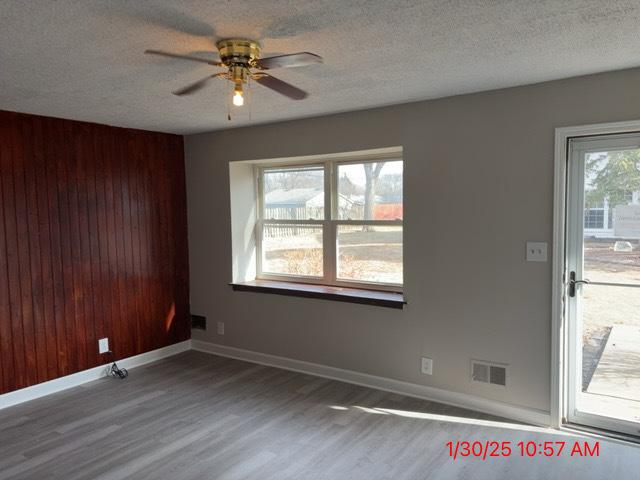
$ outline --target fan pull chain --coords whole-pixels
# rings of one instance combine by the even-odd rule
[[[252,120],[252,87],[251,78],[252,77],[248,76],[247,81],[247,87],[248,93],[247,98],[249,105],[249,122],[253,121]]]
[[[232,121],[231,112],[231,99],[232,91],[231,86],[229,86],[228,89],[228,94],[226,95],[227,99],[227,115],[228,121]],[[227,78],[229,81],[229,85],[231,85],[231,80],[230,75],[229,73]]]

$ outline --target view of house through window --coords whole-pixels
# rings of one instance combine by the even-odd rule
[[[394,159],[362,162],[327,162],[315,165],[276,167],[261,167],[258,172],[260,208],[257,228],[259,253],[258,276],[264,278],[311,282],[332,285],[359,286],[400,290],[403,280],[403,161]]]

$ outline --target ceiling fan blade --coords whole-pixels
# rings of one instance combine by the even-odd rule
[[[194,93],[203,88],[207,84],[210,79],[221,76],[226,75],[226,73],[220,73],[211,75],[204,78],[188,85],[182,88],[172,92],[173,94],[178,96],[187,95]]]
[[[187,55],[178,54],[156,50],[147,50],[143,53],[148,54],[157,55],[172,58],[194,61],[211,65],[215,66],[219,66],[223,65],[219,62],[210,60],[204,58]]]
[[[299,53],[289,54],[263,58],[257,60],[256,67],[261,69],[288,68],[305,66],[317,63],[322,63],[323,61],[322,57],[308,52],[301,52]]]
[[[305,98],[309,95],[304,91],[290,84],[263,72],[259,72],[254,78],[256,82],[281,94],[289,98],[296,100],[300,100]]]

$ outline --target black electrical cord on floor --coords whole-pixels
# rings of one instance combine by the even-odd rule
[[[108,352],[110,354],[113,360],[113,363],[109,371],[109,375],[115,378],[125,379],[128,375],[128,371],[124,368],[119,368],[116,363],[114,353],[111,351]]]

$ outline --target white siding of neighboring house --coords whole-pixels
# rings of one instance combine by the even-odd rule
[[[603,215],[602,228],[588,228],[585,224],[584,233],[584,237],[607,238],[612,238],[616,236],[615,229],[615,218],[609,218],[614,216],[614,209],[610,209],[609,203],[606,199],[602,206],[594,207],[595,208],[585,209],[585,216],[588,211],[602,211]],[[628,205],[640,205],[640,192],[633,192],[632,200]]]

